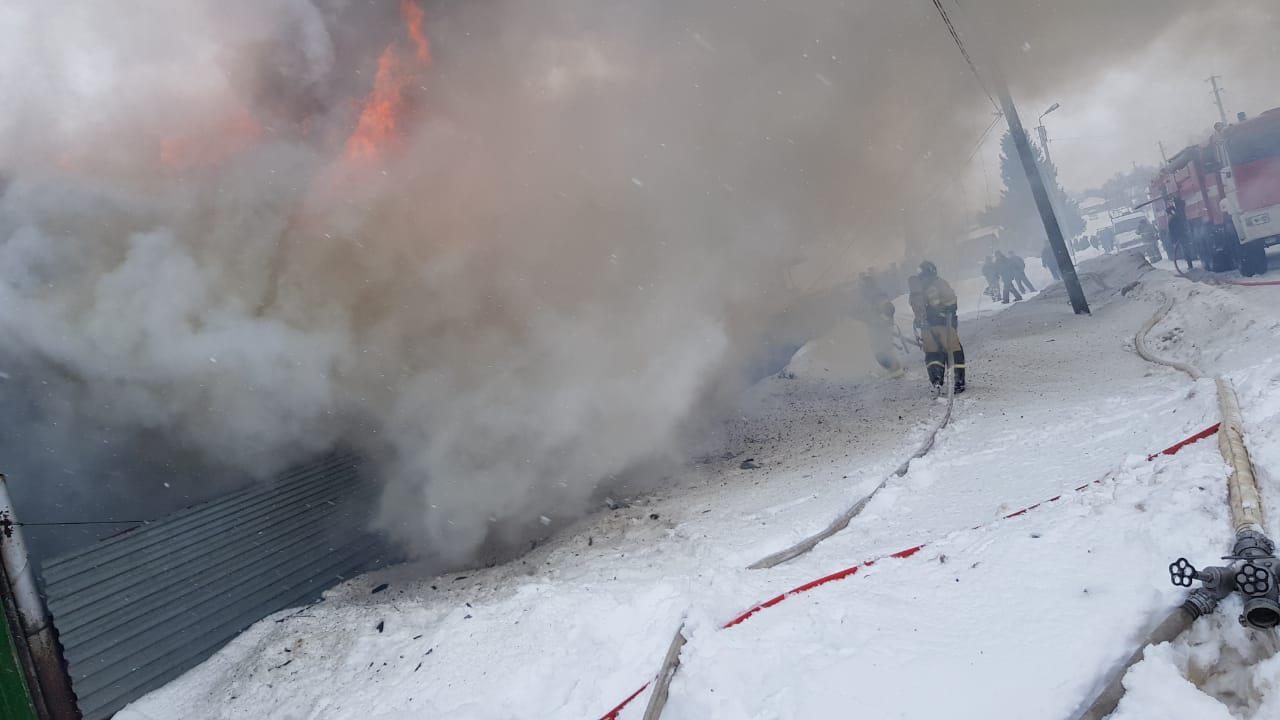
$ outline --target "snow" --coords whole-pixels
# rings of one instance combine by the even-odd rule
[[[1145,457],[1217,422],[1213,383],[1145,363],[1133,351],[1133,334],[1169,296],[1178,303],[1151,335],[1155,351],[1195,363],[1236,382],[1267,507],[1280,509],[1274,470],[1280,466],[1280,362],[1275,351],[1280,288],[1210,287],[1147,268],[1132,253],[1089,260],[1080,268],[1094,315],[1075,317],[1059,284],[1010,307],[980,300],[980,289],[958,284],[970,383],[932,452],[886,486],[845,529],[803,557],[768,571],[745,570],[747,564],[816,531],[870,490],[912,451],[944,407],[929,396],[918,353],[901,380],[874,377],[854,327],[841,327],[798,352],[788,378],[770,377],[753,387],[742,408],[665,489],[584,519],[518,560],[496,567],[425,579],[414,565],[382,570],[335,588],[321,604],[264,619],[203,665],[116,715],[122,720],[194,718],[598,718],[651,678],[682,621],[687,637],[664,719],[845,717],[892,718],[1067,718],[1093,695],[1105,676],[1182,597],[1167,580],[1167,563],[1180,556],[1209,565],[1231,546],[1223,464],[1212,439],[1148,463]],[[1231,601],[1176,642],[1154,648],[1126,676],[1127,693],[1115,719],[1280,717],[1280,666],[1274,638],[1240,628]],[[921,543],[927,547],[910,558],[881,560],[850,577],[792,597],[727,630],[720,626],[755,603],[827,574]],[[639,719],[648,700],[646,690],[620,716]],[[1003,515],[1059,495],[1061,499],[1009,520]],[[1049,283],[1037,260],[1028,261],[1034,283]]]

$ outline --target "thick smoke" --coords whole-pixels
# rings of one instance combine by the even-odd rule
[[[925,191],[957,171],[990,109],[928,2],[664,3],[576,0],[423,3],[433,59],[418,63],[401,4],[294,0],[242,3],[138,1],[125,9],[101,3],[9,3],[0,13],[8,116],[0,120],[7,188],[0,200],[0,339],[11,362],[59,375],[58,412],[150,436],[262,475],[339,443],[353,443],[381,459],[385,484],[381,525],[419,552],[458,563],[489,540],[519,537],[528,523],[580,514],[602,482],[645,460],[679,453],[686,430],[715,412],[778,338],[806,322],[786,314],[800,292],[900,256],[902,216],[933,200]],[[1057,11],[1045,4],[985,3],[972,9],[977,30],[1001,19],[1000,53],[1017,55],[1013,83],[1078,81],[1139,47],[1127,24],[1172,16],[1187,3],[1096,1]],[[395,128],[374,157],[353,158],[346,145],[390,43],[408,79]],[[1095,20],[1106,17],[1113,41],[1083,49],[1078,31],[1102,43]],[[86,452],[62,433],[55,455]]]

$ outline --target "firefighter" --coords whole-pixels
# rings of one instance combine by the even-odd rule
[[[1028,293],[1037,291],[1027,276],[1025,259],[1020,256],[1014,251],[1010,251],[1008,258],[1014,275],[1015,283],[1020,291]]]
[[[994,301],[999,298],[999,273],[993,257],[988,255],[983,262],[981,270],[983,276],[987,283],[985,294]]]
[[[895,351],[894,316],[894,306],[869,271],[861,275],[861,292],[862,304],[860,316],[867,328],[876,362],[893,377],[901,377],[904,372]]]
[[[1046,243],[1041,254],[1041,262],[1045,269],[1049,271],[1054,281],[1059,281],[1061,277],[1060,267],[1057,261],[1056,255],[1051,245]]]
[[[1015,302],[1023,300],[1023,296],[1014,284],[1016,275],[1016,269],[1014,263],[1000,251],[996,251],[994,263],[1002,286],[1002,304],[1009,304],[1011,293]]]
[[[895,330],[895,307],[891,301],[886,300],[880,304],[874,319],[868,325],[874,337],[876,361],[894,378],[900,378],[905,374],[897,355],[897,348]]]
[[[949,355],[954,372],[954,390],[956,394],[964,392],[966,368],[963,348],[958,337],[957,300],[955,292],[947,282],[938,276],[936,266],[931,261],[923,261],[919,267],[919,280],[921,291],[921,303],[925,321],[922,333],[922,346],[926,355],[926,365],[931,384],[940,390],[945,380],[945,371]]]
[[[1115,232],[1113,228],[1104,228],[1099,231],[1097,236],[1102,249],[1105,254],[1115,254]]]
[[[1155,227],[1151,224],[1147,218],[1143,217],[1138,221],[1137,232],[1143,243],[1144,250],[1151,262],[1157,262],[1162,259]]]
[[[1189,225],[1185,212],[1185,204],[1180,197],[1175,197],[1167,210],[1169,216],[1168,225],[1168,232],[1172,246],[1169,250],[1169,255],[1172,259],[1175,253],[1181,252],[1188,264],[1189,269],[1194,269],[1194,258],[1196,253],[1192,251]]]
[[[926,305],[923,287],[920,275],[911,275],[907,279],[909,304],[913,312],[913,333],[917,346],[923,347],[922,341],[926,317]]]

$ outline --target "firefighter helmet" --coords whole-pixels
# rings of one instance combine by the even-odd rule
[[[920,275],[924,278],[931,278],[937,276],[937,270],[936,265],[932,262],[927,260],[920,263],[919,268]]]

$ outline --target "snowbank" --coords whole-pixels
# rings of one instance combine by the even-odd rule
[[[1194,283],[1168,274],[1152,274],[1141,292],[1174,299],[1172,312],[1150,332],[1153,348],[1166,357],[1192,363],[1211,375],[1220,374],[1231,380],[1239,396],[1245,423],[1245,439],[1258,476],[1270,537],[1280,537],[1280,398],[1280,359],[1277,355],[1280,321],[1273,312],[1280,303],[1280,287],[1231,287]],[[1113,716],[1117,720],[1159,720],[1183,718],[1280,718],[1280,647],[1274,634],[1246,630],[1236,621],[1241,609],[1239,600],[1231,597],[1214,615],[1199,620],[1189,632],[1175,642],[1148,649],[1144,660],[1129,671],[1124,680],[1128,693]],[[1210,552],[1199,563],[1208,564],[1218,557]]]
[[[346,584],[309,609],[264,620],[204,665],[126,709],[121,720],[188,718],[599,718],[652,676],[683,617],[689,634],[664,718],[803,718],[857,714],[869,718],[1066,718],[1146,632],[1149,621],[1181,601],[1164,568],[1176,556],[1213,559],[1229,546],[1223,463],[1211,441],[1149,463],[1144,457],[1214,423],[1213,383],[1191,383],[1177,373],[1145,363],[1132,352],[1132,336],[1168,293],[1179,293],[1179,309],[1157,329],[1163,349],[1229,372],[1241,391],[1251,448],[1260,467],[1280,467],[1275,433],[1280,363],[1273,360],[1272,300],[1188,284],[1123,255],[1091,261],[1081,268],[1094,316],[1072,316],[1060,286],[993,314],[967,314],[960,329],[970,358],[970,387],[934,451],[880,493],[851,525],[808,555],[769,571],[746,571],[745,565],[812,532],[878,482],[941,410],[929,396],[919,354],[902,381],[809,373],[761,381],[703,454],[660,492],[586,519],[509,565],[423,580],[411,566],[379,572]],[[1280,672],[1273,657],[1240,675],[1215,671],[1217,659],[1272,657],[1237,632],[1228,608],[1198,624],[1183,646],[1157,648],[1127,678],[1131,691],[1117,718],[1268,716]],[[890,560],[777,605],[726,631],[718,627],[754,603],[825,574],[924,542],[929,546],[912,558]],[[1013,520],[1001,516],[1096,480],[1102,481]],[[622,717],[640,718],[648,694],[641,694]],[[1280,508],[1272,475],[1263,472],[1271,507]],[[1228,701],[1226,688],[1246,687],[1243,701]]]

